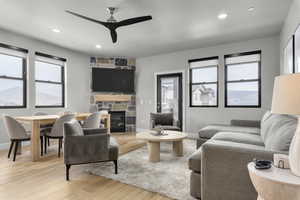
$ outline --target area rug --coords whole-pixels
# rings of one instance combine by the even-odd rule
[[[136,150],[123,155],[119,159],[119,174],[115,175],[114,172],[114,168],[112,163],[106,163],[92,164],[88,166],[87,171],[92,174],[105,177],[142,188],[148,191],[159,193],[174,199],[183,200],[194,200],[189,193],[189,181],[190,171],[188,168],[188,158],[196,149],[196,140],[185,139],[184,142],[184,157],[176,157],[172,155],[172,143],[161,143],[161,161],[157,163],[150,163],[148,160],[148,154],[147,145]]]

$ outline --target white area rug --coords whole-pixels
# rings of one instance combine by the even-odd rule
[[[105,163],[91,164],[87,169],[89,173],[96,175],[102,176],[128,184],[142,188],[146,190],[159,193],[178,200],[194,200],[189,193],[190,170],[188,168],[188,158],[196,149],[196,141],[187,139],[188,140],[184,140],[184,157],[176,157],[172,155],[172,143],[161,143],[161,161],[158,163],[150,163],[148,160],[148,151],[146,146],[126,154],[119,158],[119,174],[115,176],[113,163]]]

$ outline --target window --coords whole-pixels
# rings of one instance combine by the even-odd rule
[[[27,56],[28,50],[0,43],[0,108],[26,108],[26,72]]]
[[[52,56],[45,54],[36,52],[35,69],[35,77],[36,99],[36,107],[64,107],[65,103],[65,94],[64,71],[66,60],[67,59]]]
[[[261,107],[261,51],[256,51],[254,52],[250,52],[238,54],[228,55],[225,56],[225,107]]]
[[[212,57],[210,58],[205,58],[201,59],[189,60],[190,74],[190,107],[218,107],[218,57]]]

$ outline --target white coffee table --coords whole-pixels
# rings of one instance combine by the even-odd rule
[[[150,133],[154,131],[148,131],[137,133],[136,137],[143,140],[146,140],[147,142],[149,153],[149,161],[152,162],[159,162],[160,160],[160,143],[163,142],[173,142],[173,153],[177,156],[183,156],[183,139],[187,137],[187,134],[182,132],[174,131],[166,131],[164,132],[168,135],[159,136],[155,136]]]
[[[248,169],[251,180],[255,188],[258,193],[258,197],[257,200],[300,200],[300,178],[292,174],[290,170],[286,169],[280,169],[273,166],[269,169],[265,170],[258,170],[255,168],[255,164],[252,162],[248,164]]]

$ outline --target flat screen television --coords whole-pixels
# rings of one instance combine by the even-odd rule
[[[133,70],[121,69],[99,68],[92,68],[92,91],[95,92],[115,92],[131,94],[135,92],[134,85],[134,75],[135,71]]]

